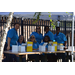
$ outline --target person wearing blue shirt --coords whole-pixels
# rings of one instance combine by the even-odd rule
[[[60,29],[58,26],[56,30],[57,30],[57,32],[54,36],[55,41],[57,41],[57,43],[61,43],[65,45],[66,48],[66,46],[67,40],[65,35],[59,31]]]
[[[30,41],[33,42],[33,51],[37,52],[39,49],[39,43],[36,41],[35,36],[36,35],[31,34],[30,37]],[[34,59],[35,62],[39,62],[39,55],[38,54],[34,54],[32,55],[28,55],[28,58],[32,60]]]
[[[12,45],[16,45],[16,41],[18,40],[18,35],[17,31],[19,28],[20,24],[19,23],[15,23],[15,27],[9,30],[7,34],[5,46],[4,45],[4,50],[12,50]],[[13,55],[8,54],[4,54],[6,57],[6,61],[8,62],[12,62],[13,60]]]
[[[47,62],[47,54],[44,53],[40,55],[39,58],[41,61],[42,62]],[[45,36],[42,43],[38,44],[40,45],[41,45],[41,46],[45,43],[49,43],[50,39],[49,36]],[[48,44],[46,46],[46,52],[48,49]]]
[[[18,46],[23,45],[21,44],[25,43],[24,38],[22,35],[20,35],[18,41]],[[22,61],[25,62],[26,62],[26,59],[25,55],[22,55]],[[19,55],[16,55],[16,61],[19,62]]]
[[[6,40],[6,44],[9,46],[7,46],[7,50],[11,50],[9,49],[13,46],[11,45],[16,45],[16,41],[18,41],[18,35],[17,31],[19,28],[19,23],[16,23],[14,28],[10,29],[7,34]]]
[[[36,28],[36,32],[32,32],[31,35],[32,33],[35,37],[36,41],[40,44],[43,39],[43,35],[41,34],[41,30],[40,26],[37,26]]]
[[[10,49],[8,48],[13,46],[11,45],[16,45],[16,41],[18,40],[18,34],[15,28],[13,28],[9,30],[7,34],[6,41],[6,42],[8,45],[7,49]],[[10,46],[9,43],[9,38],[10,40]]]
[[[47,33],[44,34],[44,38],[47,34],[49,36],[50,40],[54,41],[52,40],[54,40],[54,36],[52,32],[50,31],[49,30],[49,26],[45,26],[44,31]]]
[[[60,27],[56,27],[56,34],[54,36],[55,41],[60,44],[61,42],[65,47],[64,49],[68,48],[65,46],[67,45],[67,41],[66,36],[62,33],[60,31]],[[62,58],[62,62],[63,62],[67,61],[65,60],[66,54],[64,53],[59,53],[61,54],[57,53],[58,59],[59,57]]]
[[[44,54],[44,53],[40,55],[40,57],[42,62],[48,62],[46,61],[51,62],[56,62],[57,61],[56,57],[54,53],[50,53]],[[42,44],[47,43],[46,47],[46,51],[48,51],[48,45],[51,40],[50,39],[48,35],[46,35],[43,40],[45,42],[43,42],[39,45],[44,45]]]

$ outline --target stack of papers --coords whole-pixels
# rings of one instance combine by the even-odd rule
[[[12,45],[12,52],[16,52],[14,53],[18,52],[18,45]]]
[[[44,46],[39,45],[39,51],[41,52],[45,52],[46,51],[46,47]]]
[[[19,52],[26,52],[25,47],[26,46],[19,46]]]

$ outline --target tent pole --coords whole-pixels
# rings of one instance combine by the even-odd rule
[[[15,12],[10,12],[8,17],[7,22],[5,25],[4,23],[3,34],[1,37],[0,48],[0,56],[1,54],[0,59],[0,63],[2,60],[2,58],[4,47],[6,39],[7,31],[8,33],[8,28],[9,28],[13,18],[13,13]]]
[[[74,45],[74,14],[73,12],[72,23],[72,54],[71,52],[72,56],[72,63],[73,61],[73,57]]]

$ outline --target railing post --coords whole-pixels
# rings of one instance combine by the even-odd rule
[[[21,17],[21,35],[23,35],[23,19]]]
[[[66,34],[66,20],[65,22],[65,36]]]

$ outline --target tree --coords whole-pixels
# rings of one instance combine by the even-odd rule
[[[41,15],[41,12],[35,12],[34,16],[32,16],[37,18],[36,19],[33,23],[33,24],[37,23]],[[55,29],[55,25],[53,21],[52,20],[51,18],[50,20],[51,24],[51,25],[53,28],[54,29]],[[47,12],[49,13],[48,17],[49,15],[49,19],[51,16],[51,12]],[[65,12],[69,15],[73,15],[71,14],[70,14],[67,12]],[[36,18],[34,18],[34,19],[35,19]]]

